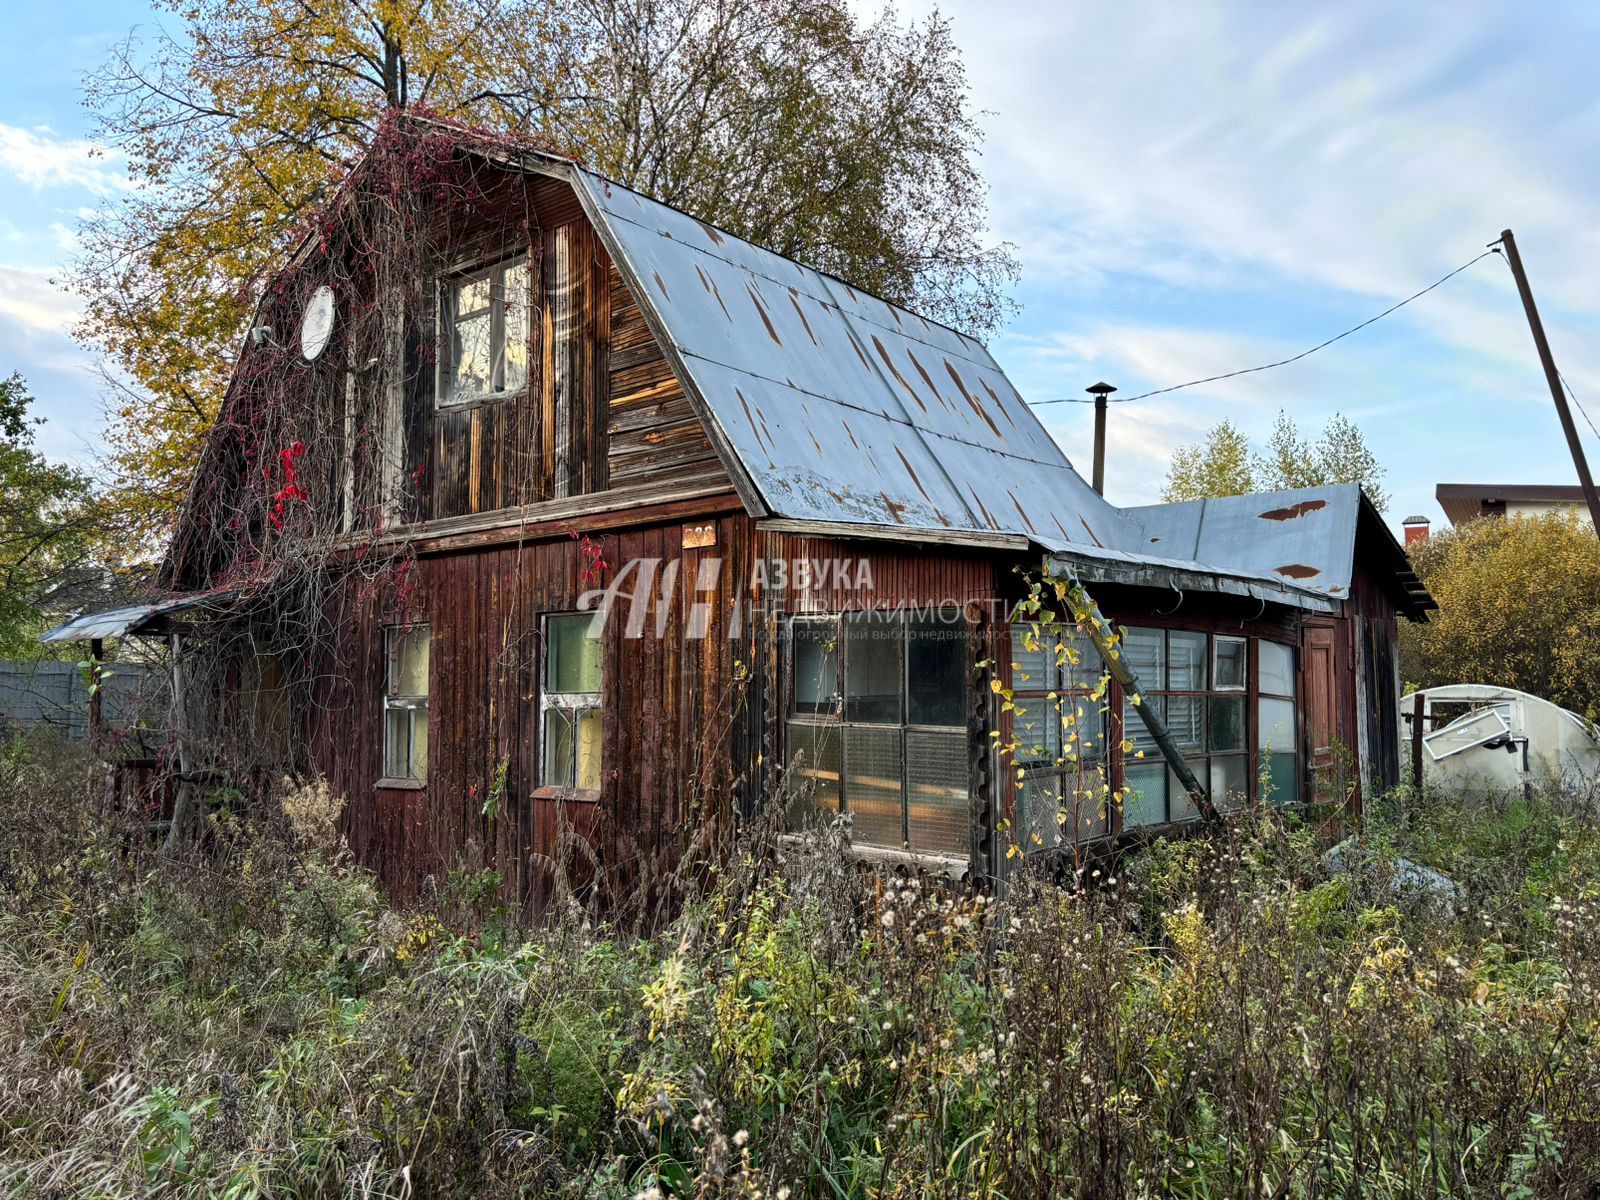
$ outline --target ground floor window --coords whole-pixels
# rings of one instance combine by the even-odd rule
[[[812,809],[853,814],[853,839],[862,844],[965,857],[970,851],[969,755],[967,739],[966,624],[961,609],[856,613],[822,617],[796,616],[787,622],[785,751]],[[796,803],[794,818],[803,821],[809,806]]]
[[[383,777],[390,780],[418,782],[426,780],[428,755],[429,669],[430,631],[427,625],[413,624],[408,626],[393,626],[385,629],[386,668],[384,702]]]
[[[1065,839],[1096,837],[1108,831],[1110,800],[1106,766],[1109,705],[1099,655],[1076,628],[1017,622],[1011,631],[1014,758],[1018,800],[1014,826],[1024,852],[1056,847]]]
[[[1293,648],[1267,640],[1185,630],[1129,627],[1124,632],[1122,646],[1129,665],[1148,693],[1141,699],[1162,716],[1180,752],[1217,807],[1223,811],[1238,808],[1259,791],[1258,775],[1275,803],[1298,800],[1299,761]],[[1200,815],[1175,773],[1169,767],[1132,704],[1124,703],[1124,731],[1132,749],[1124,759],[1123,827],[1128,828],[1194,819]]]
[[[541,693],[541,785],[578,791],[597,791],[601,788],[602,724],[601,619],[593,613],[554,614],[545,618],[544,657]]]

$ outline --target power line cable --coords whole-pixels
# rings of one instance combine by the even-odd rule
[[[1485,258],[1502,253],[1498,247],[1491,247],[1473,259],[1451,271],[1430,285],[1400,301],[1369,319],[1289,358],[1261,365],[1194,380],[1126,397],[1108,397],[1109,403],[1126,403],[1193,387],[1269,370],[1297,362],[1379,321],[1432,291]],[[1034,407],[1066,403],[1090,404],[1095,402],[1093,398],[1066,397],[1032,402]]]
[[[1574,405],[1582,415],[1596,437],[1600,439],[1600,429],[1596,428],[1595,423],[1586,411],[1563,374],[1558,371],[1558,376],[1569,397]]]

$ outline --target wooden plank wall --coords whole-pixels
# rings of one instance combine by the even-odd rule
[[[441,238],[440,271],[527,253],[537,305],[528,333],[532,379],[524,394],[435,412],[435,327],[430,304],[409,337],[408,460],[417,519],[426,522],[645,483],[726,482],[728,477],[636,302],[567,184],[543,178],[529,179],[498,174],[466,215],[453,215]],[[434,281],[423,281],[419,294],[428,297]]]
[[[641,309],[613,263],[608,268],[611,309],[609,376],[609,479],[613,486],[651,482],[724,482],[728,478],[688,398],[647,325]]]
[[[716,545],[685,551],[683,521],[602,534],[596,537],[611,576],[634,560],[655,560],[657,594],[667,569],[677,573],[671,603],[648,599],[638,638],[627,638],[627,604],[607,622],[603,645],[603,787],[598,801],[539,799],[538,733],[542,616],[575,610],[584,591],[582,545],[572,538],[421,557],[409,616],[431,629],[430,762],[426,789],[380,788],[384,627],[403,618],[391,580],[345,582],[335,600],[338,652],[325,669],[327,706],[313,715],[317,763],[348,802],[345,827],[353,851],[401,897],[414,897],[455,867],[500,869],[512,894],[537,909],[549,896],[558,817],[595,847],[607,873],[604,884],[619,896],[656,887],[683,846],[687,810],[731,805],[736,746],[745,744],[742,682],[754,655],[752,629],[735,622],[737,592],[749,575],[749,520],[724,514],[692,522],[717,527]],[[499,820],[484,815],[484,803],[502,758],[506,764],[505,800]],[[705,638],[686,636],[686,621],[704,620]]]
[[[331,616],[340,632],[337,655],[325,668],[327,704],[312,715],[318,764],[348,801],[345,823],[351,847],[403,899],[439,885],[453,867],[500,870],[511,893],[536,910],[549,898],[558,819],[594,847],[610,897],[630,902],[668,893],[665,877],[701,827],[724,830],[736,806],[746,812],[759,802],[778,749],[777,613],[983,601],[994,594],[998,568],[989,557],[968,552],[901,549],[757,532],[747,515],[723,513],[598,534],[608,581],[627,568],[626,592],[641,583],[634,560],[659,563],[636,639],[628,637],[627,605],[614,612],[603,635],[603,789],[597,802],[540,800],[537,792],[541,617],[572,610],[583,592],[581,543],[566,538],[418,558],[409,616],[431,625],[430,768],[425,790],[378,787],[382,737],[383,626],[403,619],[392,580],[349,580],[337,591]],[[772,560],[870,560],[873,587],[860,591],[836,576],[825,587],[754,594],[756,556]],[[484,815],[484,799],[504,758],[507,787],[499,820]],[[713,527],[712,545],[685,549],[685,529]],[[665,603],[658,597],[666,570],[676,571],[676,586]]]

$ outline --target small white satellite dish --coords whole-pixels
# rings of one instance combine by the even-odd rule
[[[331,339],[336,309],[334,292],[330,286],[321,285],[312,293],[303,314],[300,336],[302,356],[308,361],[314,361],[323,353]]]

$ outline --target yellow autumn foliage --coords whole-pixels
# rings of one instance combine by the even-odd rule
[[[1576,515],[1554,513],[1536,517],[1484,518],[1434,536],[1414,554],[1414,566],[1441,608],[1423,626],[1401,624],[1402,675],[1406,682],[1421,687],[1474,682],[1516,687],[1587,715],[1600,714],[1600,538]]]

